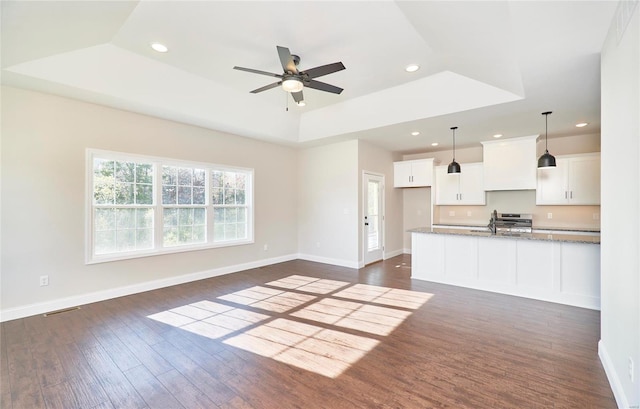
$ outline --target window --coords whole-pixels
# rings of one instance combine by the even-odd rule
[[[163,246],[172,246],[206,242],[206,169],[171,166],[162,166],[162,194],[163,216]]]
[[[253,170],[227,167],[212,164],[192,163],[167,159],[88,150],[88,189],[90,193],[87,215],[87,262],[91,263],[205,248],[253,243],[253,223],[252,190]]]
[[[223,242],[227,240],[233,240],[242,239],[247,237],[247,217],[248,207],[246,203],[247,192],[247,177],[246,173],[231,171],[224,171],[214,170],[212,173],[213,187],[212,192],[212,200],[214,211],[214,242]]]

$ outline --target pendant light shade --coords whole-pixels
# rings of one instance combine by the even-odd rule
[[[453,127],[449,129],[451,129],[453,133],[453,158],[452,162],[448,165],[447,174],[452,174],[461,173],[461,168],[460,164],[455,161],[455,131],[458,127]]]
[[[556,167],[556,161],[555,157],[551,155],[548,151],[547,147],[548,133],[548,115],[552,113],[551,111],[541,113],[545,116],[545,152],[538,160],[538,168],[549,168]]]

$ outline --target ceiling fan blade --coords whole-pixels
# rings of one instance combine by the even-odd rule
[[[301,91],[297,92],[295,92],[291,93],[291,94],[293,98],[296,103],[299,103],[304,100],[303,96],[303,92]]]
[[[332,93],[339,94],[343,91],[343,89],[329,84],[314,80],[310,80],[312,81],[304,82],[304,86],[315,89]]]
[[[234,66],[233,69],[244,71],[257,74],[265,75],[278,78],[282,78],[284,76],[282,75],[268,72],[249,68]]]
[[[257,93],[261,92],[277,87],[282,84],[282,81],[280,81],[262,87],[249,92],[256,94],[254,93]]]
[[[342,62],[337,62],[330,64],[320,66],[303,71],[309,78],[316,78],[333,73],[339,71],[346,69]]]
[[[294,73],[292,74],[297,74],[298,72],[297,68],[295,64],[292,56],[288,48],[279,46],[277,46],[277,49],[280,61],[284,71]]]

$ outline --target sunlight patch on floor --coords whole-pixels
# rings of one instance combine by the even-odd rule
[[[309,292],[319,294],[328,294],[342,287],[349,285],[350,283],[341,281],[324,279],[320,279],[312,277],[296,275],[293,275],[288,277],[267,283],[265,284],[275,287],[290,289],[295,289],[299,291]]]
[[[212,339],[220,339],[225,344],[299,368],[332,378],[336,378],[381,342],[371,336],[383,337],[389,335],[412,314],[412,310],[419,308],[431,298],[434,294],[362,284],[358,284],[299,275],[293,275],[284,278],[217,297],[221,302],[204,300],[152,314],[148,318]],[[286,317],[295,318],[317,323],[317,325],[292,320]],[[359,331],[362,335],[352,334]]]
[[[308,302],[316,298],[316,296],[276,290],[264,287],[257,286],[249,289],[239,291],[218,297],[218,299],[232,302],[238,304],[259,308],[270,311],[282,313]]]
[[[226,344],[300,368],[333,378],[337,377],[377,345],[379,341],[369,338],[284,319],[277,319],[272,322],[257,327],[224,341]]]

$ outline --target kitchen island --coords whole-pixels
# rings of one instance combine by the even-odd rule
[[[559,303],[593,309],[600,309],[600,237],[596,235],[586,235],[560,231],[554,232],[495,235],[484,229],[424,228],[411,229],[412,237],[412,278]]]

